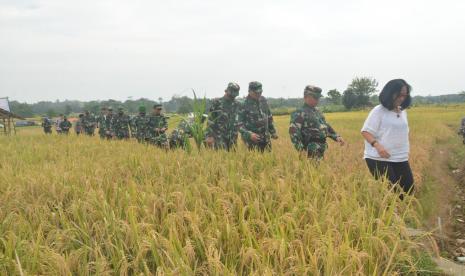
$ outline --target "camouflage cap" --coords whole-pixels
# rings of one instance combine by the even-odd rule
[[[140,105],[138,109],[139,113],[145,113],[146,111],[146,107],[142,105],[141,106]]]
[[[311,85],[307,85],[304,90],[304,97],[307,96],[311,96],[317,99],[321,98],[322,89],[319,87]]]
[[[227,87],[226,90],[231,91],[238,91],[240,90],[240,86],[236,83],[234,82],[230,82]]]
[[[112,107],[108,107],[107,110],[109,111],[113,111],[113,108]]]
[[[118,111],[124,111],[124,109],[121,105],[119,108],[118,106]]]
[[[154,103],[153,108],[156,109],[160,108],[161,110],[162,106],[161,104],[155,104]]]
[[[249,91],[252,91],[262,93],[263,89],[262,91],[262,84],[259,82],[257,81],[253,81],[249,83]]]

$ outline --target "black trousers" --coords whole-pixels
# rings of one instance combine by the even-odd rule
[[[386,175],[387,179],[393,184],[398,183],[405,193],[412,193],[414,188],[414,181],[412,172],[408,161],[402,162],[393,162],[381,161],[365,158],[366,162],[370,172],[376,179],[382,178]]]

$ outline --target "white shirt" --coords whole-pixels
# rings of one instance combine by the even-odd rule
[[[373,135],[376,140],[383,146],[390,155],[390,159],[381,158],[376,149],[365,140],[364,158],[368,158],[381,161],[396,162],[403,162],[408,160],[409,154],[409,129],[406,110],[404,110],[398,115],[395,111],[391,111],[380,104],[373,108],[366,119],[361,131],[365,131]]]

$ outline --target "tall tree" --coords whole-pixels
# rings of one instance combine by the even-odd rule
[[[377,90],[378,83],[375,78],[365,77],[355,77],[352,81],[348,86],[344,93],[346,98],[344,102],[344,96],[343,99],[345,107],[351,109],[349,108],[361,107],[370,105],[370,98]]]
[[[341,94],[337,89],[332,89],[327,92],[329,102],[331,102],[333,104],[341,104],[342,95]]]

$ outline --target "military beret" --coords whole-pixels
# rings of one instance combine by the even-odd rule
[[[252,91],[261,93],[263,91],[262,88],[262,84],[260,82],[256,81],[253,81],[249,83],[249,91]]]
[[[142,105],[140,107],[139,105],[138,111],[141,113],[146,112],[146,107]]]
[[[319,98],[321,97],[322,89],[319,87],[311,85],[307,85],[304,90],[304,97],[307,96],[311,96],[318,99]]]
[[[162,108],[162,105],[160,104],[154,104],[153,107],[154,109],[161,108]]]
[[[227,87],[226,90],[231,91],[238,91],[240,90],[240,86],[236,83],[232,82],[230,82]]]

